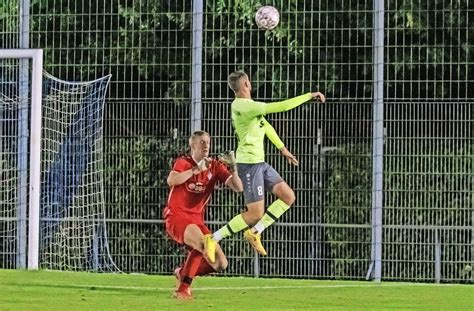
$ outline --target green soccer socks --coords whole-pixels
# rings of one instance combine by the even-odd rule
[[[286,203],[279,199],[278,199],[269,206],[265,214],[264,215],[253,228],[253,231],[260,234],[262,232],[271,225],[285,213],[290,207],[290,206],[286,204]]]
[[[241,214],[240,214],[236,216],[231,220],[224,226],[214,233],[213,234],[213,239],[217,241],[219,241],[240,231],[248,227]]]

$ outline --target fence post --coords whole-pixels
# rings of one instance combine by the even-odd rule
[[[260,273],[260,265],[258,253],[255,250],[254,252],[254,277],[257,278],[259,277]]]
[[[192,11],[193,12],[192,19],[192,67],[191,100],[191,132],[201,129],[202,113],[202,96],[201,92],[202,84],[202,57],[203,13],[203,0],[193,0]]]
[[[373,172],[372,177],[373,181],[372,194],[372,257],[373,277],[375,282],[381,282],[382,266],[382,223],[383,191],[383,154],[384,132],[384,95],[383,91],[384,75],[384,0],[374,0],[373,56],[374,66],[373,79],[374,90],[373,113]]]
[[[471,274],[471,283],[474,283],[474,272],[472,271],[474,267],[474,225],[471,228],[471,261],[470,265],[469,265],[465,268],[470,270],[469,271]],[[473,208],[471,211],[471,224],[474,224],[474,210]],[[471,195],[471,202],[474,202],[474,192],[472,192]],[[474,177],[471,176],[472,181],[474,182]]]
[[[30,59],[19,59],[19,87],[18,91],[19,99],[18,143],[17,157],[19,173],[19,180],[17,186],[18,192],[17,237],[17,245],[16,268],[26,269],[27,227],[28,177],[28,158],[29,126],[28,120],[29,110],[29,63]],[[30,0],[19,0],[19,23],[18,27],[19,31],[19,48],[24,49],[29,49],[29,20]]]
[[[435,232],[435,281],[436,283],[440,283],[441,277],[441,243],[440,243],[438,230],[436,227]]]

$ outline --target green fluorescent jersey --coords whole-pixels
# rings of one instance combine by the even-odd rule
[[[283,112],[297,107],[312,98],[311,92],[297,97],[283,101],[268,104],[254,101],[251,99],[237,98],[232,102],[231,111],[233,125],[237,135],[238,141],[238,145],[236,153],[236,159],[238,163],[260,163],[265,161],[264,142],[265,134],[275,146],[280,150],[284,145],[271,125],[265,120],[264,116],[269,113]]]

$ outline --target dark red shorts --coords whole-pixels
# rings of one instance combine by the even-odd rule
[[[208,234],[212,232],[209,229],[203,222],[202,216],[198,214],[188,214],[186,215],[180,214],[176,215],[168,215],[165,221],[166,231],[171,238],[175,241],[180,244],[184,244],[184,234],[186,229],[188,225],[193,224],[197,225],[200,229],[203,234]]]

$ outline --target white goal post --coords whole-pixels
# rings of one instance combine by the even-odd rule
[[[30,129],[29,180],[29,211],[28,234],[28,264],[27,269],[34,270],[38,269],[39,249],[39,242],[38,238],[39,232],[39,213],[40,199],[41,145],[42,96],[43,49],[0,49],[0,59],[32,59],[31,92],[31,110]]]

